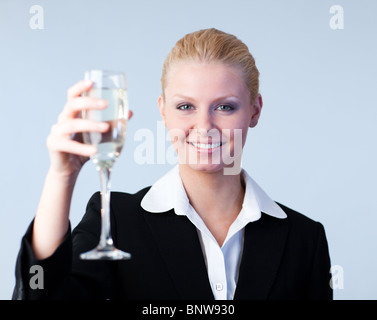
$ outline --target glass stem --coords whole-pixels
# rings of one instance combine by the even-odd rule
[[[111,236],[110,227],[110,178],[111,168],[104,166],[99,168],[100,179],[101,181],[101,221],[102,219],[101,228],[101,233],[99,247],[104,248],[109,246],[113,246],[113,241]]]

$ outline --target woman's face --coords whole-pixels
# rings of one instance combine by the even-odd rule
[[[160,112],[170,135],[174,147],[177,153],[180,165],[184,165],[196,170],[208,172],[216,172],[224,168],[231,168],[241,158],[242,150],[246,140],[248,127],[254,127],[258,121],[262,106],[262,100],[260,94],[252,106],[250,99],[250,93],[245,84],[239,69],[219,63],[201,63],[188,61],[173,64],[167,76],[165,92],[165,99],[160,95],[159,100]]]

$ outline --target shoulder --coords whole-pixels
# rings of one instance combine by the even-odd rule
[[[115,224],[119,224],[128,225],[140,221],[144,221],[143,217],[146,213],[140,205],[143,198],[150,188],[150,185],[140,190],[135,193],[117,192],[111,192],[110,201],[110,212]],[[92,195],[87,204],[86,212],[81,222],[96,220],[100,221],[99,220],[101,209],[101,196],[100,192],[97,192]]]
[[[277,203],[287,215],[286,221],[289,225],[290,229],[290,237],[298,240],[301,239],[306,239],[311,242],[317,242],[319,238],[325,238],[325,231],[323,225],[319,222],[314,220],[303,214],[284,205],[277,202]]]
[[[116,216],[121,216],[123,215],[129,217],[129,218],[134,217],[142,216],[143,213],[146,213],[141,206],[141,202],[143,198],[150,188],[150,185],[140,190],[135,193],[117,192],[115,191],[111,192],[110,203],[111,213]],[[99,213],[101,209],[101,196],[100,192],[95,192],[89,200],[86,209],[86,213],[90,213],[95,212]]]
[[[297,211],[282,204],[278,202],[276,202],[287,215],[288,219],[293,223],[298,224],[305,226],[309,226],[309,227],[316,224],[317,222],[306,215]]]
[[[147,192],[148,192],[151,187],[151,185],[140,190],[135,193],[116,192],[112,192],[111,195],[112,202],[113,201],[121,202],[126,201],[136,202],[140,203],[143,198]]]
[[[278,202],[276,202],[282,209],[287,215],[288,220],[292,223],[296,225],[299,225],[303,227],[308,227],[308,228],[317,226],[320,223],[310,218],[306,215],[286,206]]]
[[[140,190],[135,193],[117,192],[115,191],[111,192],[111,204],[117,207],[119,206],[126,205],[128,206],[132,204],[140,204],[141,201],[145,195],[151,187],[151,185]],[[101,200],[101,197],[100,192],[97,192],[93,194],[88,203],[88,207],[99,204]]]

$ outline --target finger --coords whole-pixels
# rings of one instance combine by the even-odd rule
[[[109,124],[105,122],[101,122],[89,120],[79,119],[71,119],[73,120],[58,123],[54,125],[51,130],[51,134],[55,136],[69,136],[76,133],[85,132],[106,132],[109,128]]]
[[[61,138],[57,138],[53,139],[54,138],[50,137],[47,140],[47,146],[49,150],[57,152],[62,152],[76,155],[85,157],[89,157],[97,153],[97,147],[93,145],[89,145],[72,140],[69,140]]]
[[[63,121],[69,119],[71,119],[77,117],[78,113],[83,110],[91,110],[89,109],[98,110],[102,110],[106,108],[108,103],[106,100],[102,99],[87,97],[77,97],[68,101],[58,119],[59,121]]]
[[[134,113],[130,110],[129,109],[128,116],[128,120],[130,120],[132,118],[133,114]]]
[[[68,100],[79,96],[84,92],[88,90],[93,86],[93,82],[89,80],[83,80],[78,82],[67,90],[67,98]]]

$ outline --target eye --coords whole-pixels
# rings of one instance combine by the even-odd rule
[[[179,110],[191,110],[195,108],[191,105],[189,104],[182,104],[184,105],[180,105],[176,108]]]
[[[234,107],[230,105],[221,104],[223,105],[219,105],[216,109],[222,111],[230,111],[234,110]]]

